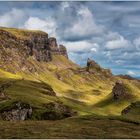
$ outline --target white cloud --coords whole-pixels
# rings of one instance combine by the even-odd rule
[[[71,21],[74,23],[71,25],[72,26],[67,28],[63,31],[64,37],[65,38],[69,38],[67,37],[73,38],[71,37],[78,38],[78,37],[81,38],[83,37],[84,38],[88,36],[92,37],[92,35],[96,35],[101,34],[104,32],[104,27],[100,25],[97,25],[90,10],[87,7],[83,6],[78,8],[80,9],[75,12],[77,12],[77,16],[76,16],[75,20]],[[68,5],[66,5],[67,7],[68,9]],[[71,16],[73,16],[72,14]]]
[[[140,50],[140,37],[139,37],[135,39],[134,40],[133,42],[137,49]]]
[[[84,51],[88,51],[92,48],[92,44],[89,43],[85,41],[78,41],[76,42],[67,42],[65,43],[68,50],[68,51],[73,52],[79,52]]]
[[[55,36],[56,25],[54,21],[53,20],[49,18],[46,20],[41,19],[37,17],[29,17],[29,19],[25,22],[24,27],[27,29],[37,30],[41,30],[47,32],[49,35],[54,36]]]
[[[16,24],[16,27],[19,27],[21,25],[23,20],[24,20],[25,16],[24,12],[21,10],[13,8],[11,11],[4,14],[0,16],[0,26],[9,27],[14,27]]]
[[[90,51],[97,52],[99,45],[96,43],[91,43],[87,41],[78,41],[76,42],[63,42],[63,44],[65,44],[68,50],[68,52],[89,52]]]
[[[61,9],[64,10],[65,10],[65,8],[69,7],[69,3],[65,1],[66,2],[62,2],[61,5]]]
[[[96,52],[97,52],[97,49],[95,48],[91,48],[91,51]]]
[[[110,40],[105,44],[105,48],[109,49],[110,50],[118,49],[123,48],[127,48],[131,46],[131,43],[127,40],[123,38],[125,37],[121,36],[117,39],[111,40]]]
[[[136,75],[135,72],[129,70],[127,73],[129,75]]]
[[[120,34],[117,32],[108,31],[108,32],[109,33],[105,34],[105,38],[108,40],[113,40],[120,39]]]

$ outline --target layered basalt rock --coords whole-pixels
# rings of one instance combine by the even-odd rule
[[[67,50],[65,46],[63,45],[59,45],[59,47],[56,39],[57,38],[51,37],[48,39],[48,43],[50,47],[51,53],[52,54],[62,55],[66,57],[67,59],[68,57]]]
[[[52,37],[51,36],[48,40],[48,43],[52,54],[59,54],[59,50],[56,38]]]
[[[30,40],[24,40],[24,45],[28,47],[29,50],[27,51],[28,55],[33,56],[36,60],[41,61],[50,61],[51,59],[50,48],[48,42],[48,37],[47,33],[46,35],[42,34],[44,35],[32,35]]]
[[[47,33],[42,32],[38,31],[34,31],[15,29],[1,28],[0,31],[0,58],[1,62],[0,63],[0,67],[4,68],[8,65],[14,62],[16,62],[18,65],[19,69],[22,69],[23,63],[25,66],[25,64],[30,56],[34,59],[38,61],[42,61],[47,62],[52,60],[52,56],[55,55],[62,55],[68,58],[67,52],[66,48],[62,45],[61,44],[59,48],[58,46],[56,38],[52,37],[49,38]],[[31,64],[27,64],[31,66],[32,68]]]
[[[68,57],[67,50],[65,46],[63,45],[59,45],[59,50],[60,54],[66,57],[67,59]]]

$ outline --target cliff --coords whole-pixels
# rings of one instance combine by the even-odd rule
[[[27,63],[27,59],[30,57],[38,61],[48,62],[52,60],[52,56],[55,55],[62,55],[68,58],[68,56],[66,48],[62,45],[58,46],[56,38],[52,37],[48,37],[48,34],[44,32],[40,31],[35,31],[18,29],[10,28],[2,28],[1,26],[0,31],[0,58],[1,62],[0,63],[0,67],[2,68],[6,67],[6,63],[8,65],[11,63],[16,62],[19,66]]]

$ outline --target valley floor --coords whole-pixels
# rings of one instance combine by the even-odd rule
[[[0,121],[0,138],[51,138],[100,138],[140,138],[140,124],[132,121],[116,117],[108,117],[86,116],[82,116],[80,117],[68,118],[68,119],[53,121],[28,121],[14,122],[10,122]]]

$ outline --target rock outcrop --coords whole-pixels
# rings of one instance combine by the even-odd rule
[[[93,60],[89,58],[88,57],[87,64],[86,71],[90,73],[94,73],[95,74],[100,75],[101,78],[108,77],[112,78],[111,77],[113,76],[111,70],[109,69],[105,69],[103,68],[97,63]]]
[[[65,105],[61,102],[53,102],[46,104],[45,108],[46,106],[46,112],[42,115],[42,119],[49,120],[56,120],[63,119],[69,117],[71,117],[77,115],[77,113],[73,111],[70,107]]]
[[[67,50],[65,46],[63,45],[59,45],[59,50],[60,54],[66,57],[67,59],[68,57]]]
[[[31,57],[38,61],[43,61],[47,62],[52,60],[52,56],[55,55],[62,55],[68,58],[67,52],[66,48],[62,45],[58,46],[56,38],[52,37],[49,38],[47,33],[46,33],[39,31],[22,30],[18,29],[0,28],[0,58],[1,62],[0,63],[0,67],[5,68],[7,64],[9,66],[12,62],[16,62],[19,67],[20,70],[23,65],[24,65],[29,57]],[[31,66],[32,68],[31,64],[27,64]]]
[[[10,121],[21,121],[19,120],[23,121],[27,119],[31,118],[32,112],[32,107],[28,104],[26,104],[21,102],[17,102],[15,103],[11,106],[9,108],[3,109],[3,112],[2,110],[0,115],[3,120]]]
[[[100,67],[95,61],[90,59],[91,58],[88,58],[87,63],[87,70],[88,72],[91,68],[95,68],[100,70],[101,68]]]
[[[130,97],[131,93],[131,91],[128,86],[121,81],[117,81],[115,85],[112,90],[112,92],[114,100],[124,99],[128,99]]]
[[[56,38],[52,37],[48,38],[48,43],[52,54],[60,54],[57,42]]]

